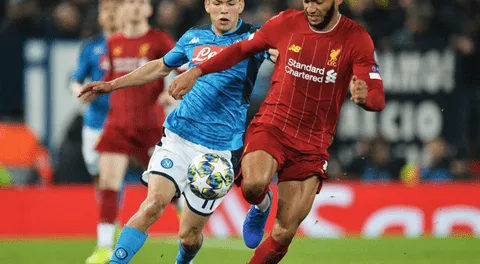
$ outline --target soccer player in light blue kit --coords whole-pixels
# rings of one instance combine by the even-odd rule
[[[148,195],[138,211],[124,227],[110,263],[128,263],[142,246],[147,238],[148,228],[159,219],[168,203],[174,198],[183,194],[187,204],[181,218],[179,236],[179,252],[176,259],[177,264],[190,263],[201,247],[203,240],[202,231],[209,217],[219,205],[223,198],[211,201],[202,199],[194,194],[187,186],[187,170],[193,158],[202,154],[216,154],[229,160],[233,157],[231,152],[242,148],[246,117],[250,97],[259,67],[267,55],[262,53],[247,59],[228,70],[199,78],[193,89],[168,116],[164,124],[165,132],[150,161],[147,171],[143,174],[142,181],[148,185]],[[84,86],[78,97],[87,99],[122,88],[141,85],[166,76],[174,69],[188,63],[190,68],[199,64],[218,53],[225,47],[246,39],[258,29],[238,18],[244,7],[244,0],[205,0],[205,7],[211,18],[212,25],[196,27],[186,32],[171,51],[161,59],[150,62],[129,74],[109,82],[95,82]]]
[[[89,76],[92,81],[99,81],[109,69],[109,63],[106,56],[107,51],[106,42],[107,38],[118,32],[121,28],[120,16],[118,16],[118,3],[114,0],[101,0],[99,3],[99,9],[98,22],[102,29],[102,33],[92,38],[85,43],[82,48],[78,60],[77,67],[72,76],[72,89],[74,93],[78,93],[85,79]],[[97,201],[99,202],[98,186],[99,174],[99,153],[94,149],[102,132],[102,130],[109,108],[109,94],[104,94],[89,103],[84,113],[82,136],[82,153],[88,171],[96,183],[97,191]],[[105,263],[105,259],[109,259],[111,254],[108,249],[114,246],[114,227],[110,227],[103,223],[99,223],[97,227],[97,247],[92,255],[86,261],[87,264]],[[122,192],[120,190],[118,200],[121,201]]]

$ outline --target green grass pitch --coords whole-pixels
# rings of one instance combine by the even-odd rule
[[[281,263],[290,264],[310,263],[339,264],[473,264],[480,263],[480,238],[463,238],[459,237],[443,239],[425,238],[411,239],[397,238],[365,239],[355,238],[334,240],[326,239],[314,239],[298,238],[292,244],[287,255]],[[82,264],[92,251],[95,244],[92,240],[58,239],[40,240],[10,240],[0,240],[0,264],[39,264],[43,263],[54,264]],[[193,264],[235,263],[246,264],[254,251],[246,248],[241,240],[231,239],[226,240],[206,238],[203,248],[196,258]],[[134,264],[175,263],[175,257],[177,250],[177,240],[170,238],[151,238],[130,263]]]

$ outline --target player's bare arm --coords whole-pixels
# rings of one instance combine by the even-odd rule
[[[76,96],[85,100],[91,100],[100,94],[109,93],[115,90],[130,87],[138,86],[146,84],[158,79],[165,77],[171,72],[174,68],[167,67],[164,63],[163,58],[151,61],[147,63],[141,67],[132,72],[121,77],[108,82],[102,82],[104,81],[90,83],[84,86]]]

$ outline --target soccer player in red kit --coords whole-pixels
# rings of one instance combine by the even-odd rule
[[[244,153],[242,159],[241,185],[244,198],[252,205],[244,223],[243,236],[248,247],[253,248],[258,247],[249,263],[278,263],[287,252],[289,246],[300,224],[310,211],[316,194],[320,191],[323,180],[327,179],[327,162],[329,158],[328,148],[332,142],[341,108],[350,86],[351,100],[368,111],[381,111],[385,105],[385,99],[382,82],[374,55],[374,45],[368,33],[358,24],[340,14],[338,9],[343,0],[303,0],[304,11],[287,10],[269,20],[263,27],[247,40],[228,47],[214,57],[181,75],[171,84],[169,91],[172,96],[179,99],[190,90],[197,78],[202,75],[224,70],[252,55],[270,48],[278,49],[279,55],[271,80],[272,86],[266,98],[247,131]],[[271,203],[271,193],[268,187],[276,172],[278,172],[278,209],[272,233],[260,246]]]
[[[100,175],[99,179],[100,199],[100,222],[97,228],[98,241],[97,248],[92,256],[87,259],[86,263],[108,263],[112,255],[114,244],[115,223],[118,213],[118,193],[120,189],[131,158],[133,158],[146,168],[150,158],[149,152],[161,138],[163,131],[162,125],[164,120],[163,108],[158,104],[159,96],[168,94],[164,91],[163,78],[144,85],[139,93],[134,89],[125,89],[113,92],[110,98],[110,108],[101,137],[95,149],[100,153]],[[155,30],[150,27],[148,20],[153,11],[150,0],[120,0],[123,24],[123,28],[121,32],[109,38],[107,42],[107,52],[110,68],[104,79],[111,80],[127,74],[150,61],[161,58],[175,46],[175,42],[167,33]]]

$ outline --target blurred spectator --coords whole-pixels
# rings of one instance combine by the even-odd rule
[[[480,153],[474,153],[480,146],[480,142],[479,138],[480,130],[480,74],[477,72],[480,67],[480,18],[479,14],[480,6],[480,1],[470,0],[458,0],[456,8],[458,13],[457,17],[459,26],[457,34],[453,37],[453,41],[456,51],[457,56],[456,69],[456,107],[457,111],[456,126],[458,134],[456,136],[458,151],[454,167],[456,173],[461,174],[470,173],[469,164],[472,156],[480,157]]]
[[[451,161],[447,154],[447,145],[444,139],[440,138],[435,138],[425,143],[426,152],[427,156],[425,162],[420,170],[421,177],[421,181],[444,181],[453,179],[453,175],[450,171],[450,165]]]
[[[168,0],[166,1],[162,1],[157,7],[156,11],[156,15],[154,24],[171,35],[176,39],[180,37],[182,33],[178,30],[179,24],[183,24],[183,20],[179,13],[181,12],[177,6],[173,1]]]
[[[401,168],[405,165],[405,160],[392,158],[390,144],[383,136],[377,136],[368,143],[368,152],[365,144],[361,144],[359,150],[362,152],[366,152],[366,156],[357,156],[349,167],[346,172],[349,178],[359,178],[365,181],[387,181],[398,180]]]
[[[80,36],[81,23],[80,16],[80,12],[79,8],[75,5],[69,2],[62,2],[56,6],[53,10],[52,15],[52,19],[51,24],[48,29],[49,35],[61,38],[79,38]]]

